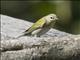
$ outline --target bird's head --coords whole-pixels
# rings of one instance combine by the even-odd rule
[[[54,14],[50,14],[44,17],[44,19],[48,22],[50,22],[58,20],[57,16]]]

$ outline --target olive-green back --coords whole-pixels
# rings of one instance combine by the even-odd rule
[[[44,25],[46,21],[43,19],[41,19],[36,22],[27,30],[25,32],[29,33],[39,28],[42,28]]]

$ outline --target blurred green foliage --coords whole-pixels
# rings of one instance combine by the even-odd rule
[[[54,13],[55,9],[55,5],[50,3],[51,2],[47,2],[35,1],[36,2],[32,1],[9,1],[5,2],[7,1],[2,1],[1,5],[2,9],[1,7],[2,14],[10,15],[11,16],[21,18],[26,20],[33,21],[33,22],[42,17],[45,15],[49,14],[50,13]]]
[[[60,19],[59,22],[56,23],[55,28],[61,30],[65,31],[69,33],[78,34],[80,34],[80,1],[69,1],[63,0],[65,1],[59,0],[34,0],[36,1],[29,0],[25,1],[27,0],[21,1],[22,0],[12,1],[14,0],[10,1],[9,0],[5,1],[1,0],[1,14],[8,15],[13,17],[22,19],[34,22],[40,18],[48,14],[53,13],[57,14],[57,15],[59,18]]]

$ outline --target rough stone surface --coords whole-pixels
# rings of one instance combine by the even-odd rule
[[[26,21],[18,19],[4,15],[0,15],[1,17],[1,44],[0,42],[1,46],[0,48],[1,52],[1,60],[80,60],[80,35],[74,35],[64,32],[54,29],[50,29],[50,31],[49,31],[45,34],[40,37],[22,36],[24,37],[16,38],[21,35],[22,35],[22,31],[23,32],[30,27],[33,23]]]

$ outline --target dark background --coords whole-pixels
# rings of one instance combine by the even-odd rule
[[[21,19],[27,20],[33,22],[37,21],[38,19],[48,14],[53,13],[54,13],[58,16],[59,20],[56,24],[54,28],[58,29],[59,30],[67,32],[73,34],[80,34],[80,1],[76,0],[78,1],[74,1],[68,0],[69,1],[63,0],[64,1],[60,0],[62,1],[58,0],[60,1],[56,0],[33,0],[35,1],[31,0],[21,0],[23,1],[19,0],[14,1],[16,0],[12,1],[14,0],[1,0],[1,14],[7,15],[10,16]]]

